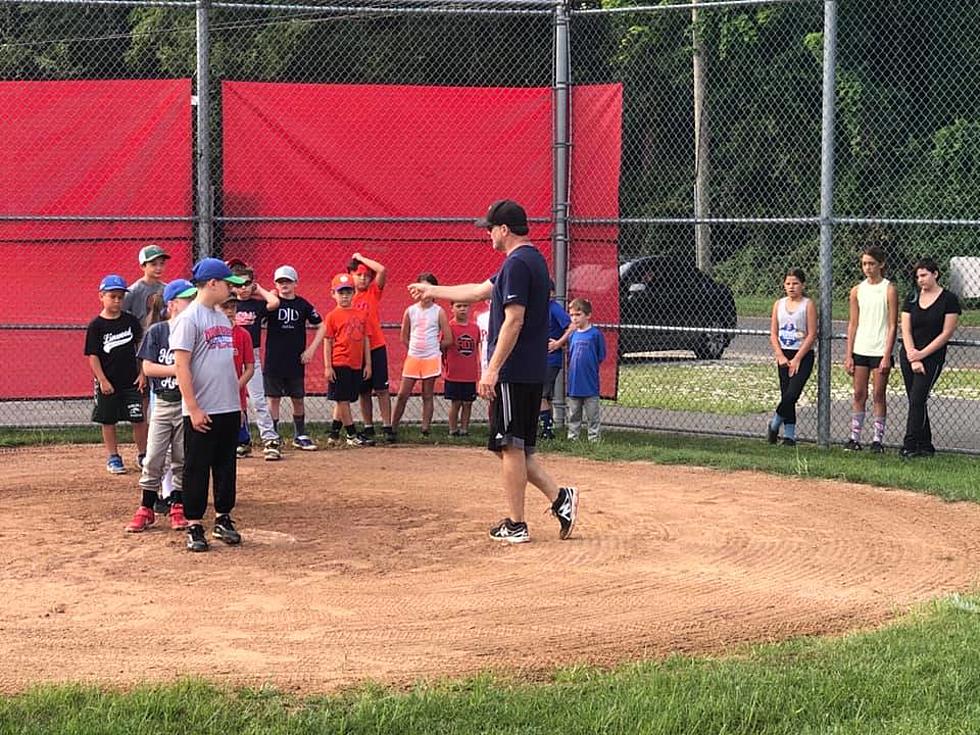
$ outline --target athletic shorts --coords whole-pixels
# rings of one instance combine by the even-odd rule
[[[873,370],[878,369],[882,358],[881,356],[869,356],[852,353],[852,357],[855,367],[864,367]],[[893,356],[889,356],[889,367],[894,367],[894,360]]]
[[[335,380],[328,385],[328,399],[338,402],[353,402],[358,400],[362,379],[362,373],[361,369],[356,370],[348,366],[334,366]]]
[[[103,394],[96,383],[91,421],[99,424],[112,425],[122,421],[133,423],[143,423],[145,419],[143,408],[143,394],[134,386],[116,390],[110,394]]]
[[[373,391],[380,392],[389,390],[388,363],[386,346],[383,345],[371,350],[370,354],[371,360],[371,370],[372,374],[370,380],[362,380],[360,387],[360,394],[368,394]]]
[[[488,449],[498,453],[506,446],[524,449],[525,454],[534,454],[536,441],[543,384],[507,383],[498,383],[495,388],[495,398],[491,401]]]
[[[561,366],[553,366],[549,365],[547,369],[548,370],[546,382],[544,383],[543,388],[542,398],[550,401],[553,399],[554,395],[556,381],[558,376],[561,371]]]
[[[410,356],[406,356],[403,366],[402,376],[406,378],[421,379],[433,378],[438,377],[441,373],[441,357],[422,358]]]
[[[452,401],[473,402],[476,398],[476,382],[462,382],[445,380],[444,398]]]
[[[291,377],[282,377],[263,374],[264,389],[266,397],[279,398],[283,397],[298,398],[305,398],[305,379],[303,376]]]

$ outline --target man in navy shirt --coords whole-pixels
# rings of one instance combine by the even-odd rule
[[[536,486],[551,502],[551,510],[560,522],[559,538],[568,539],[576,522],[578,491],[574,488],[558,486],[535,457],[538,416],[543,387],[547,374],[550,279],[544,257],[528,240],[529,226],[525,210],[513,200],[499,200],[490,205],[487,215],[476,222],[476,226],[487,229],[493,248],[506,256],[500,270],[486,282],[438,287],[427,283],[416,283],[408,286],[413,299],[428,297],[473,303],[491,297],[488,339],[489,363],[478,385],[478,393],[490,402],[490,433],[488,448],[501,457],[503,483],[510,515],[489,530],[492,539],[513,543],[521,543],[531,540],[523,514],[527,482]]]

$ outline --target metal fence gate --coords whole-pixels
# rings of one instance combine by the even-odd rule
[[[930,405],[937,446],[978,453],[980,389],[980,195],[973,181],[980,162],[980,59],[971,49],[980,26],[980,10],[968,4],[937,5],[926,0],[721,0],[641,6],[607,2],[376,0],[292,3],[288,2],[0,1],[0,139],[11,141],[0,165],[0,242],[9,297],[0,316],[0,425],[21,426],[86,423],[90,406],[82,391],[58,389],[72,359],[80,362],[85,312],[97,312],[93,283],[72,280],[64,261],[84,262],[93,253],[119,253],[118,272],[135,281],[137,248],[151,241],[184,253],[180,268],[204,253],[274,263],[300,250],[312,255],[302,279],[320,308],[327,308],[326,286],[341,257],[315,258],[327,239],[333,252],[382,253],[407,274],[451,262],[454,274],[467,266],[481,234],[462,232],[488,202],[454,210],[420,207],[384,218],[336,213],[342,209],[251,211],[232,192],[226,145],[263,159],[273,192],[290,184],[276,163],[290,139],[230,138],[226,110],[235,84],[308,85],[312,96],[327,87],[400,88],[405,103],[471,135],[478,150],[480,117],[502,118],[516,109],[512,90],[549,90],[548,131],[517,165],[497,148],[481,157],[481,176],[503,178],[550,177],[549,211],[533,225],[548,236],[560,301],[580,287],[617,292],[619,309],[594,314],[599,327],[619,338],[618,393],[602,406],[604,424],[685,432],[759,436],[779,396],[769,334],[769,315],[788,268],[802,268],[820,311],[818,365],[800,403],[799,434],[825,445],[848,438],[851,386],[842,366],[848,290],[860,280],[859,251],[869,244],[883,248],[902,299],[912,292],[909,266],[925,254],[939,261],[942,283],[959,294],[966,308]],[[74,103],[24,83],[186,81],[186,86],[139,100],[140,109],[186,91],[186,121],[160,116],[182,154],[158,155],[147,178],[145,130],[120,127],[117,104],[127,92],[124,85]],[[619,85],[622,99],[618,183],[613,212],[597,215],[610,151],[575,125],[579,91],[595,85]],[[97,141],[100,128],[115,137],[70,160],[87,173],[68,198],[57,151],[84,129]],[[905,397],[899,370],[891,375],[887,442],[895,445],[904,431]],[[392,130],[405,130],[401,112],[380,107],[377,125],[360,132],[383,156]],[[575,267],[610,239],[618,245],[618,269]],[[417,174],[394,163],[385,172],[392,182]],[[28,395],[14,384],[41,378],[45,387]],[[152,205],[136,213],[124,206],[130,195]],[[31,133],[37,114],[49,121],[44,135]],[[331,161],[340,171],[354,171],[356,159]],[[465,200],[464,192],[450,191],[439,202]],[[327,409],[314,401],[308,413],[325,418]],[[260,112],[275,127],[275,104]],[[434,264],[431,244],[446,243]],[[153,180],[178,181],[172,190]]]

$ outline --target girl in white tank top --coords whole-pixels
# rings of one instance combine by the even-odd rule
[[[893,361],[892,354],[897,333],[898,311],[898,295],[894,284],[883,277],[885,254],[879,246],[868,246],[862,253],[860,262],[865,279],[850,290],[849,299],[849,316],[845,359],[844,364],[846,372],[852,376],[853,393],[850,437],[843,447],[848,451],[862,450],[862,432],[866,417],[869,377],[873,376],[873,405],[874,427],[870,451],[882,454],[887,411],[886,400],[887,385]]]
[[[421,430],[424,437],[429,435],[434,406],[434,384],[441,373],[442,349],[452,344],[453,336],[445,311],[429,297],[409,306],[404,312],[401,330],[401,341],[407,349],[407,355],[403,364],[401,385],[394,408],[392,420],[392,430],[396,433],[408,401],[417,380],[422,380],[422,419]],[[416,281],[438,285],[435,275],[429,273],[421,273]]]
[[[781,399],[768,426],[767,439],[772,445],[778,441],[780,427],[783,431],[783,446],[794,446],[796,442],[796,406],[813,368],[814,360],[813,346],[816,336],[816,310],[811,300],[804,296],[805,277],[801,269],[792,269],[786,274],[783,285],[787,296],[776,301],[773,305],[771,317],[770,341],[778,369]]]

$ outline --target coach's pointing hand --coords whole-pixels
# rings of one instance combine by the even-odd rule
[[[425,282],[417,282],[409,285],[408,288],[410,294],[413,300],[420,300],[430,295],[430,291],[433,285]]]

